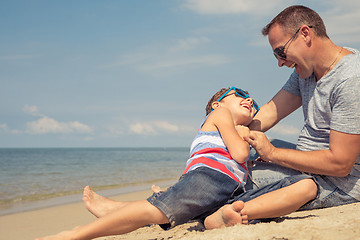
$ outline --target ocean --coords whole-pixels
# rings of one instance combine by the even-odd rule
[[[109,196],[141,190],[150,189],[152,184],[163,186],[175,183],[182,173],[189,155],[189,148],[0,148],[0,215],[3,215],[45,207],[73,202],[81,200],[82,189],[87,185],[103,195]]]

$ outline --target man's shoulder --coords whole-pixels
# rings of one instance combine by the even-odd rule
[[[327,79],[328,84],[329,84],[333,85],[334,89],[336,89],[342,86],[347,85],[351,85],[355,88],[359,86],[357,83],[359,83],[360,75],[360,53],[358,50],[354,49],[346,48],[347,49],[353,53],[354,54],[349,54],[343,57],[338,63],[335,67],[333,74]]]
[[[357,49],[347,48],[345,49],[349,50],[352,54],[345,55],[339,62],[338,65],[338,70],[334,73],[340,75],[344,76],[341,78],[346,79],[360,76],[360,53]]]

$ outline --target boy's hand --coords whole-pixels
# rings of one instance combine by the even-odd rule
[[[246,126],[240,125],[239,125],[235,126],[235,127],[239,135],[243,140],[245,138],[243,137],[248,137],[250,133],[250,131],[248,127]]]

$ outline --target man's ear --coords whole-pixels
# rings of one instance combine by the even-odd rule
[[[304,25],[301,30],[300,33],[303,39],[306,43],[307,45],[311,45],[311,41],[313,34],[310,30],[310,28],[306,25]]]
[[[221,106],[220,103],[221,102],[216,101],[214,102],[213,102],[211,106],[212,106],[212,109],[215,109]]]

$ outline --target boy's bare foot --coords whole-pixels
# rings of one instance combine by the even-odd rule
[[[84,187],[83,196],[83,200],[88,211],[92,213],[94,215],[99,218],[106,215],[111,212],[123,206],[127,203],[123,202],[118,202],[102,196],[93,191],[89,186]]]
[[[77,231],[75,230],[79,228],[77,227],[72,230],[68,231],[63,231],[55,235],[48,236],[40,238],[36,238],[35,240],[64,240],[73,239],[74,231]]]
[[[155,193],[159,193],[161,191],[165,191],[163,190],[158,186],[156,185],[152,185],[152,191]]]
[[[221,208],[217,211],[206,218],[204,224],[207,230],[212,229],[224,227],[233,226],[240,223],[243,224],[248,224],[248,217],[244,208],[244,202],[241,201],[237,201],[229,205],[226,205]]]

